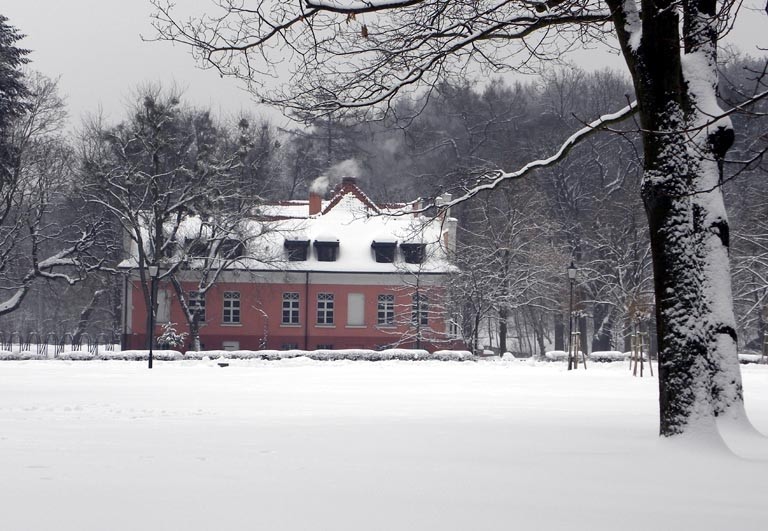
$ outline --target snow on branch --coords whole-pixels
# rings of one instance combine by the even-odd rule
[[[18,308],[30,290],[34,281],[39,278],[45,278],[51,280],[65,281],[68,285],[74,285],[84,279],[83,271],[91,271],[100,267],[103,260],[97,260],[96,264],[87,264],[85,259],[89,249],[95,244],[95,236],[99,233],[100,224],[96,224],[83,232],[78,239],[71,242],[67,247],[44,259],[37,261],[34,252],[32,256],[34,261],[24,276],[12,287],[7,288],[14,293],[0,304],[0,315],[12,312]],[[69,274],[59,271],[53,271],[57,268],[63,268],[77,271],[77,274]]]
[[[502,183],[510,180],[519,179],[529,174],[534,170],[551,166],[563,159],[575,146],[588,137],[612,124],[622,121],[636,112],[637,108],[636,100],[615,113],[604,115],[590,123],[570,136],[560,147],[556,153],[547,158],[533,161],[513,172],[506,172],[499,170],[490,173],[480,178],[477,184],[461,195],[441,205],[441,209],[446,209],[470,199],[483,191],[493,190]]]
[[[341,2],[336,0],[306,0],[305,4],[308,8],[312,8],[336,13],[347,14],[359,14],[400,8],[410,6],[426,2],[423,0],[370,0]]]

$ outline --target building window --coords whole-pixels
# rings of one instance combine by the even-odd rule
[[[289,261],[307,261],[307,252],[309,241],[307,240],[285,240],[284,247],[286,250]]]
[[[283,293],[282,312],[282,324],[295,325],[300,324],[299,315],[299,293],[295,292]]]
[[[449,337],[454,338],[460,338],[460,326],[459,324],[460,318],[458,315],[454,315],[449,318],[447,325],[447,330]]]
[[[428,325],[428,300],[426,295],[417,292],[413,295],[412,310],[412,323],[415,325]]]
[[[240,292],[231,292],[224,292],[223,299],[223,323],[228,324],[235,324],[240,323]]]
[[[385,294],[383,295],[378,295],[377,314],[377,324],[382,325],[394,325],[394,294]]]
[[[425,255],[425,249],[426,245],[422,243],[401,243],[401,248],[405,262],[411,264],[419,264],[423,263]]]
[[[204,258],[208,256],[208,242],[201,239],[187,238],[185,241],[185,246],[187,250],[187,256],[191,258]]]
[[[170,240],[164,244],[163,248],[162,253],[165,258],[174,258],[177,254],[179,250],[179,246],[177,242]]]
[[[198,321],[205,321],[205,310],[206,304],[205,297],[205,293],[200,291],[190,291],[188,294],[188,305],[191,314],[196,317]]]
[[[334,324],[334,295],[330,293],[319,293],[317,296],[317,325],[330,325]]]
[[[365,326],[365,314],[364,310],[365,304],[365,298],[363,293],[349,293],[348,296],[347,312],[348,312],[347,326]]]
[[[330,262],[336,261],[339,244],[338,240],[333,241],[329,240],[317,240],[313,243],[316,249],[317,261]]]
[[[333,344],[318,344],[316,348],[316,350],[333,350]]]
[[[397,242],[377,241],[374,240],[372,244],[373,252],[374,250],[375,261],[379,263],[393,263],[394,259]]]
[[[232,259],[241,258],[244,254],[245,247],[243,242],[235,239],[224,239],[220,244],[218,252],[220,256],[225,259]]]
[[[296,343],[283,343],[281,346],[281,350],[298,350],[298,344]]]

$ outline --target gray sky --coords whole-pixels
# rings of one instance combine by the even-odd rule
[[[277,117],[276,113],[255,104],[233,79],[222,79],[214,72],[197,69],[187,48],[163,42],[143,42],[140,35],[153,36],[149,15],[151,10],[148,0],[3,0],[0,10],[14,26],[28,36],[19,44],[33,50],[31,67],[51,77],[60,76],[60,90],[67,99],[73,123],[78,124],[83,113],[95,113],[101,108],[109,121],[119,120],[136,87],[143,83],[160,82],[165,86],[175,85],[185,90],[185,100],[195,105],[212,109],[216,114],[235,114],[242,110]],[[759,6],[758,11],[743,11],[733,38],[739,46],[754,53],[755,42],[768,49],[768,17],[763,11],[765,0],[745,0],[748,5]],[[190,12],[203,12],[211,0],[182,0],[183,8]],[[595,51],[578,53],[574,59],[580,63],[587,61],[594,65]],[[599,63],[622,64],[619,58],[607,58],[603,55]]]
[[[214,72],[197,69],[187,48],[164,42],[143,42],[140,36],[151,37],[153,33],[149,16],[150,6],[146,0],[3,0],[0,12],[26,36],[18,45],[32,50],[30,67],[50,77],[60,76],[60,90],[67,99],[72,120],[76,125],[84,113],[97,113],[100,105],[108,121],[119,120],[137,86],[151,82],[160,82],[165,86],[175,85],[184,90],[186,101],[202,107],[209,107],[216,113],[235,114],[242,109],[258,114],[260,110],[234,80],[222,79]],[[183,0],[188,4],[208,5],[208,0]]]

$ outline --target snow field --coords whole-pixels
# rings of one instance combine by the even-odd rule
[[[0,529],[7,530],[405,530],[682,530],[763,529],[768,515],[768,459],[739,458],[721,445],[660,441],[657,436],[657,379],[631,377],[625,363],[591,364],[588,370],[568,371],[560,364],[519,362],[323,362],[297,359],[280,361],[234,360],[224,369],[212,361],[158,362],[152,372],[139,362],[6,361],[0,364]],[[768,433],[768,366],[742,366],[748,412],[757,428]]]

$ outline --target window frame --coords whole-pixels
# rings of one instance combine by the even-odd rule
[[[241,324],[241,293],[238,291],[224,291],[222,298],[222,312],[223,310],[222,321],[223,324]]]
[[[323,292],[317,294],[316,299],[317,304],[316,309],[316,324],[319,326],[333,326],[335,323],[335,298],[333,293]]]
[[[427,295],[423,293],[417,292],[412,296],[411,321],[413,325],[428,326],[429,324],[429,319],[428,315],[429,311],[429,299]]]
[[[377,326],[395,326],[395,298],[394,294],[379,294],[377,297]]]
[[[187,296],[188,298],[188,307],[191,314],[196,315],[198,322],[202,322],[206,320],[206,293],[198,290],[193,290],[188,292]]]
[[[301,324],[300,312],[301,300],[300,294],[297,292],[283,292],[282,297],[282,305],[281,324],[289,326],[297,325]]]

